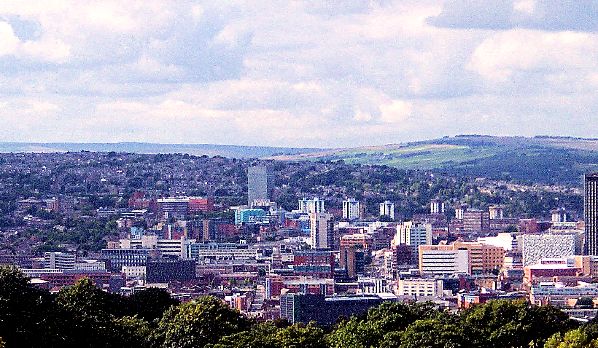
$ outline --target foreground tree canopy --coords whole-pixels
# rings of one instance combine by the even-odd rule
[[[182,304],[172,298],[163,290],[149,289],[129,297],[110,294],[98,289],[87,278],[55,295],[31,286],[25,276],[14,268],[0,268],[0,347],[150,347],[271,348],[350,348],[366,348],[383,347],[387,348],[464,347],[482,348],[489,347],[534,347],[559,348],[598,347],[598,323],[591,322],[581,325],[569,319],[566,314],[555,308],[534,306],[522,301],[494,301],[454,314],[438,310],[431,304],[408,304],[388,302],[370,310],[363,316],[344,319],[333,327],[323,328],[312,323],[290,325],[282,321],[261,323],[250,320],[215,297],[207,296]]]

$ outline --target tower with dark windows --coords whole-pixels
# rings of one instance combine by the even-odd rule
[[[586,174],[584,182],[584,209],[585,231],[584,254],[587,255],[598,255],[598,173],[593,173],[591,174]]]

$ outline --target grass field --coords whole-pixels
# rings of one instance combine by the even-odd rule
[[[320,160],[342,160],[347,163],[358,164],[372,164],[387,165],[399,168],[425,169],[442,167],[446,165],[463,163],[472,160],[490,157],[498,153],[497,148],[493,147],[457,145],[447,144],[418,144],[410,146],[390,146],[386,148],[380,147],[376,147],[360,148],[341,150],[331,153],[316,153],[305,156],[301,159]],[[291,159],[300,159],[298,158],[288,158]]]

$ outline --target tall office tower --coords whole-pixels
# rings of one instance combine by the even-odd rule
[[[380,203],[380,211],[379,215],[382,216],[387,216],[394,220],[394,212],[395,208],[394,203],[393,203],[389,201],[385,201],[382,203]]]
[[[566,209],[561,207],[562,208],[555,209],[551,211],[551,222],[556,223],[567,222],[567,213]]]
[[[254,201],[259,200],[263,201],[265,200],[269,200],[272,183],[272,178],[269,172],[268,167],[260,165],[248,167],[247,178],[248,176],[248,205],[251,206],[253,205]]]
[[[504,217],[504,210],[502,206],[495,205],[491,205],[489,208],[489,217],[491,220],[496,219],[503,219]]]
[[[352,220],[356,220],[360,218],[360,202],[352,198],[349,199],[344,201],[343,202],[343,218],[345,219]]]
[[[356,252],[357,247],[354,245],[348,246],[340,246],[340,265],[347,273],[348,277],[353,278],[356,276]]]
[[[407,245],[411,248],[412,263],[418,261],[418,247],[421,245],[428,245],[432,244],[432,228],[431,224],[426,224],[418,222],[407,221],[401,224],[397,225],[397,234],[395,238],[395,245]]]
[[[310,235],[311,245],[313,249],[334,249],[334,223],[332,214],[324,213],[310,213]]]
[[[445,203],[438,199],[432,199],[430,205],[430,213],[433,214],[443,214],[445,210]]]
[[[598,255],[598,171],[597,173],[587,174],[585,175],[584,186],[584,210],[585,232],[584,255]]]
[[[324,200],[322,200],[317,197],[316,197],[312,199],[305,199],[307,198],[301,199],[299,201],[299,211],[302,213],[321,213],[325,212]]]
[[[478,210],[472,209],[473,210],[468,210],[463,213],[463,231],[468,233],[475,234],[484,234],[488,232],[490,228],[489,213],[485,211]]]
[[[461,220],[463,220],[465,212],[467,211],[468,207],[466,204],[461,204],[456,207],[455,208],[455,218]]]

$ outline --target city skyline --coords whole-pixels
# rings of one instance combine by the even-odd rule
[[[523,0],[494,2],[463,1],[352,1],[339,4],[313,2],[265,3],[221,2],[133,3],[56,1],[42,4],[7,1],[0,4],[0,119],[5,126],[0,131],[1,142],[122,142],[234,144],[303,147],[338,147],[398,143],[461,134],[520,135],[565,135],[592,138],[598,104],[595,92],[598,82],[598,3],[594,1],[572,2]]]

